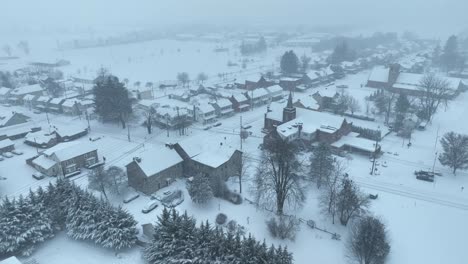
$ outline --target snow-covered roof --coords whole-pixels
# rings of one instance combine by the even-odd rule
[[[43,152],[45,155],[50,156],[54,155],[61,161],[68,160],[75,157],[97,150],[97,147],[88,142],[79,142],[73,141],[75,142],[68,142],[59,144],[53,147],[48,149]]]
[[[213,106],[211,104],[207,103],[202,103],[197,106],[197,107],[201,112],[206,113],[214,112],[215,110]]]
[[[284,90],[278,85],[274,85],[266,88],[267,90],[270,94],[276,93],[280,93]]]
[[[371,81],[380,82],[384,82],[384,83],[388,82],[389,73],[389,69],[388,68],[376,67],[374,67],[370,75],[368,80]]]
[[[41,155],[40,156],[33,160],[32,159],[32,163],[37,165],[44,169],[48,170],[49,169],[56,165],[56,162],[51,159],[46,157],[47,156]]]
[[[11,256],[13,257],[10,257],[2,261],[0,261],[0,264],[21,264],[21,263],[15,256]]]
[[[51,134],[45,135],[47,134],[43,131],[39,131],[35,132],[31,132],[26,135],[25,140],[26,141],[33,142],[39,144],[46,144],[56,137],[55,134]]]
[[[23,100],[28,101],[30,101],[34,99],[35,97],[36,99],[36,96],[31,94],[28,94],[24,96],[23,99]]]
[[[178,154],[175,150],[169,149],[163,146],[158,147],[150,149],[142,152],[137,155],[141,160],[136,163],[148,177],[152,176],[173,166],[184,161]]]
[[[1,140],[0,143],[0,149],[14,145],[14,144],[11,140],[7,138],[8,139]]]
[[[0,95],[5,95],[7,94],[11,91],[13,91],[9,88],[4,87],[0,87]]]
[[[216,103],[220,108],[231,107],[232,107],[232,105],[231,101],[230,101],[227,99],[221,98],[223,99],[218,99],[216,102]]]
[[[332,146],[339,147],[337,148],[341,148],[344,146],[348,146],[370,152],[374,152],[376,147],[375,145],[375,141],[364,138],[355,137],[349,136],[343,136],[342,138],[332,144]]]
[[[247,102],[248,100],[248,98],[243,94],[233,94],[234,99],[239,103]]]
[[[248,96],[252,96],[252,98],[259,98],[264,97],[269,95],[268,91],[264,88],[259,88],[248,92]]]
[[[273,102],[268,106],[269,110],[266,114],[266,118],[272,119],[273,120],[282,121],[283,117],[283,109],[285,106],[285,104],[283,103]]]
[[[64,98],[55,98],[51,99],[49,103],[52,104],[57,104],[57,105],[61,103],[61,102],[65,100]]]
[[[69,126],[57,126],[56,124],[55,129],[55,131],[58,135],[62,137],[69,136],[73,136],[77,134],[81,133],[87,130],[87,128],[83,126],[73,126],[75,125]]]
[[[200,135],[178,142],[178,143],[182,148],[189,156],[193,160],[198,162],[209,166],[213,168],[217,168],[229,160],[237,149],[237,145],[233,145],[232,142],[238,142],[234,136],[222,135],[214,135],[207,137],[204,135]]]
[[[62,104],[62,106],[67,107],[74,107],[75,103],[80,103],[80,101],[75,99],[69,99],[65,100]]]
[[[24,86],[17,88],[16,88],[10,93],[13,95],[22,95],[30,93],[34,93],[36,92],[43,91],[42,87],[38,84],[33,84],[35,85],[30,85]]]
[[[293,134],[298,133],[298,124],[302,123],[302,132],[311,134],[318,130],[325,132],[332,133],[339,129],[345,119],[339,116],[329,114],[305,109],[297,108],[296,110],[297,114],[297,118],[278,126],[277,128],[277,132],[284,137],[288,137]]]
[[[50,102],[48,101],[52,99],[51,98],[46,96],[41,96],[36,99],[37,102],[41,102],[45,103]]]

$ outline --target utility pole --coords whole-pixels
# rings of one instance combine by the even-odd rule
[[[243,145],[242,142],[242,116],[240,116],[240,134],[239,132],[240,136],[240,149],[242,150]]]
[[[180,121],[179,107],[178,106],[176,107],[177,113],[177,119],[179,123]],[[179,130],[178,128],[179,132],[179,136],[180,135],[184,134],[182,133],[182,129],[178,124]]]
[[[131,125],[127,124],[128,136],[128,141],[131,142],[130,131],[130,126]]]
[[[88,131],[91,131],[90,127],[90,123],[89,116],[87,110],[85,110],[85,114],[88,126]],[[81,115],[80,116],[81,118]]]
[[[371,170],[370,175],[374,175],[375,165],[376,161],[376,157],[378,148],[378,144],[380,135],[380,133],[379,134],[376,138],[375,148],[374,150],[373,157],[372,166]],[[380,128],[379,127],[379,132],[380,132]]]
[[[432,168],[432,173],[434,174],[435,165],[437,157],[438,152],[435,152],[435,155]]]
[[[434,147],[434,152],[436,150],[437,142],[438,142],[439,132],[440,126],[439,124],[437,131],[435,142]]]
[[[166,116],[166,125],[167,133],[167,137],[169,137],[169,125],[168,118],[170,117]]]

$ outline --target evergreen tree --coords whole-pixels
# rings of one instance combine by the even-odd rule
[[[295,51],[290,50],[290,51],[285,52],[281,59],[280,65],[282,73],[289,74],[296,73],[298,72],[299,64],[299,60],[297,56],[294,52]]]
[[[457,36],[453,35],[448,38],[448,39],[444,47],[443,53],[441,57],[441,62],[447,71],[452,70],[458,65],[461,59],[460,55],[458,51],[458,41]]]
[[[192,181],[193,182],[188,183],[187,188],[193,202],[196,203],[203,204],[209,201],[213,196],[213,192],[211,186],[211,182],[208,175],[205,175],[202,174],[195,176]]]
[[[395,106],[395,111],[396,115],[394,127],[395,131],[399,131],[403,124],[403,120],[404,120],[410,106],[410,102],[405,94],[400,94],[398,98],[397,99]]]
[[[317,147],[313,151],[310,161],[311,162],[310,169],[310,179],[316,183],[319,189],[327,180],[330,176],[333,171],[334,166],[333,159],[330,146],[326,143],[320,142]]]
[[[113,121],[117,120],[121,122],[123,128],[126,128],[126,118],[131,114],[132,110],[128,91],[115,75],[101,74],[95,81],[95,85],[93,89],[95,107],[95,111],[103,121]]]

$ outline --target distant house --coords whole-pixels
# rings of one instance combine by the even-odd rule
[[[182,90],[178,90],[171,92],[168,97],[171,99],[179,100],[180,101],[185,102],[189,102],[190,100],[191,95],[190,91]]]
[[[377,67],[372,70],[367,82],[367,87],[382,89],[385,89],[394,93],[404,93],[413,96],[419,96],[425,92],[421,89],[420,82],[425,76],[422,74],[402,72],[400,64],[393,64],[387,68]],[[450,77],[441,77],[441,78],[448,82],[450,91],[449,99],[454,97],[467,88],[461,79]]]
[[[140,154],[133,158],[133,161],[126,165],[126,168],[128,180],[128,184],[135,189],[149,195],[164,187],[168,186],[171,183],[177,178],[183,176],[183,160],[176,151],[164,147],[156,149],[148,150]]]
[[[83,127],[67,126],[62,126],[58,127],[53,127],[55,128],[54,132],[57,136],[58,141],[61,142],[65,142],[70,141],[86,136],[88,133],[88,129]]]
[[[9,126],[1,128],[0,129],[0,138],[8,138],[12,140],[13,140],[25,137],[28,133],[37,131],[41,131],[41,127],[29,127],[22,125],[24,124],[20,124],[18,125]]]
[[[7,102],[8,99],[12,90],[12,89],[4,87],[0,87],[0,102],[2,103]]]
[[[37,95],[28,94],[23,97],[23,106],[24,106],[31,110],[33,107],[35,102],[39,96]]]
[[[62,143],[46,150],[39,156],[31,161],[31,165],[39,171],[47,175],[52,176],[62,175],[66,177],[79,173],[82,167],[90,168],[100,164],[96,147],[90,143],[86,142],[69,142],[65,143]]]
[[[34,100],[33,103],[33,108],[38,109],[36,110],[44,111],[48,110],[49,105],[47,104],[53,99],[47,96],[41,96]]]
[[[332,90],[328,90],[324,91],[322,89],[322,91],[318,91],[313,94],[312,95],[313,99],[316,101],[319,106],[318,110],[331,109],[336,103],[336,101],[339,97],[340,96],[338,92]]]
[[[12,104],[18,105],[22,105],[23,103],[23,98],[28,94],[40,96],[43,94],[43,90],[41,86],[39,84],[35,84],[33,85],[28,85],[13,89],[10,93],[8,98],[8,102]]]
[[[250,81],[246,80],[245,82],[244,89],[248,90],[252,90],[260,88],[266,88],[275,85],[275,82],[266,80],[265,77],[262,76],[257,82],[253,81]]]
[[[290,77],[284,77],[280,79],[279,84],[284,90],[289,91],[294,91],[298,85],[302,84],[303,83],[303,79],[300,77],[294,77],[296,78]]]
[[[193,109],[188,109],[189,113],[193,116],[195,121],[201,122],[204,124],[208,123],[213,122],[215,121],[216,115],[215,108],[210,104],[206,102],[193,106]]]
[[[234,110],[237,112],[242,112],[247,111],[250,109],[250,105],[249,100],[244,94],[236,94],[231,96],[230,101],[232,102]]]
[[[54,98],[49,101],[49,108],[52,112],[61,113],[63,112],[62,106],[63,102],[67,99],[63,98]]]
[[[6,139],[0,140],[0,153],[8,152],[14,150],[14,142],[7,138]]]
[[[8,113],[0,113],[0,128],[10,126],[21,124],[28,122],[30,118],[27,116],[20,113],[15,112],[12,112]]]
[[[167,105],[157,108],[155,113],[154,120],[160,127],[173,129],[177,128],[186,127],[193,122],[193,117],[189,114],[189,110],[186,108],[172,107]]]
[[[212,104],[215,109],[216,115],[219,117],[225,117],[230,116],[235,113],[234,112],[233,105],[231,101],[227,99],[221,98],[223,99],[218,99],[216,102],[212,103]]]
[[[267,104],[271,100],[270,96],[268,92],[265,88],[259,88],[244,93],[249,100],[250,104],[252,107],[259,106]]]
[[[272,85],[274,86],[267,87],[266,90],[267,90],[272,101],[274,101],[281,100],[283,97],[283,90],[281,86],[277,85]]]
[[[24,143],[31,146],[39,148],[49,148],[54,146],[58,143],[58,139],[56,134],[54,132],[50,133],[47,133],[43,131],[38,131],[34,132],[31,132],[27,134],[25,138]]]
[[[62,106],[62,110],[64,114],[71,115],[77,115],[80,113],[81,103],[80,105],[80,100],[74,99],[68,99],[64,101],[61,106]]]

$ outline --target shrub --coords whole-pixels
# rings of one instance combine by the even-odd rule
[[[230,220],[227,224],[227,231],[230,233],[235,234],[239,234],[241,236],[245,235],[245,228],[237,223],[235,220]]]
[[[227,220],[227,216],[225,214],[221,213],[219,213],[216,218],[216,223],[219,225],[223,225],[225,224]]]
[[[287,239],[294,241],[296,233],[299,229],[299,221],[293,217],[281,216],[280,216],[278,220],[275,216],[266,222],[267,223],[267,227],[270,233],[274,238]]]

